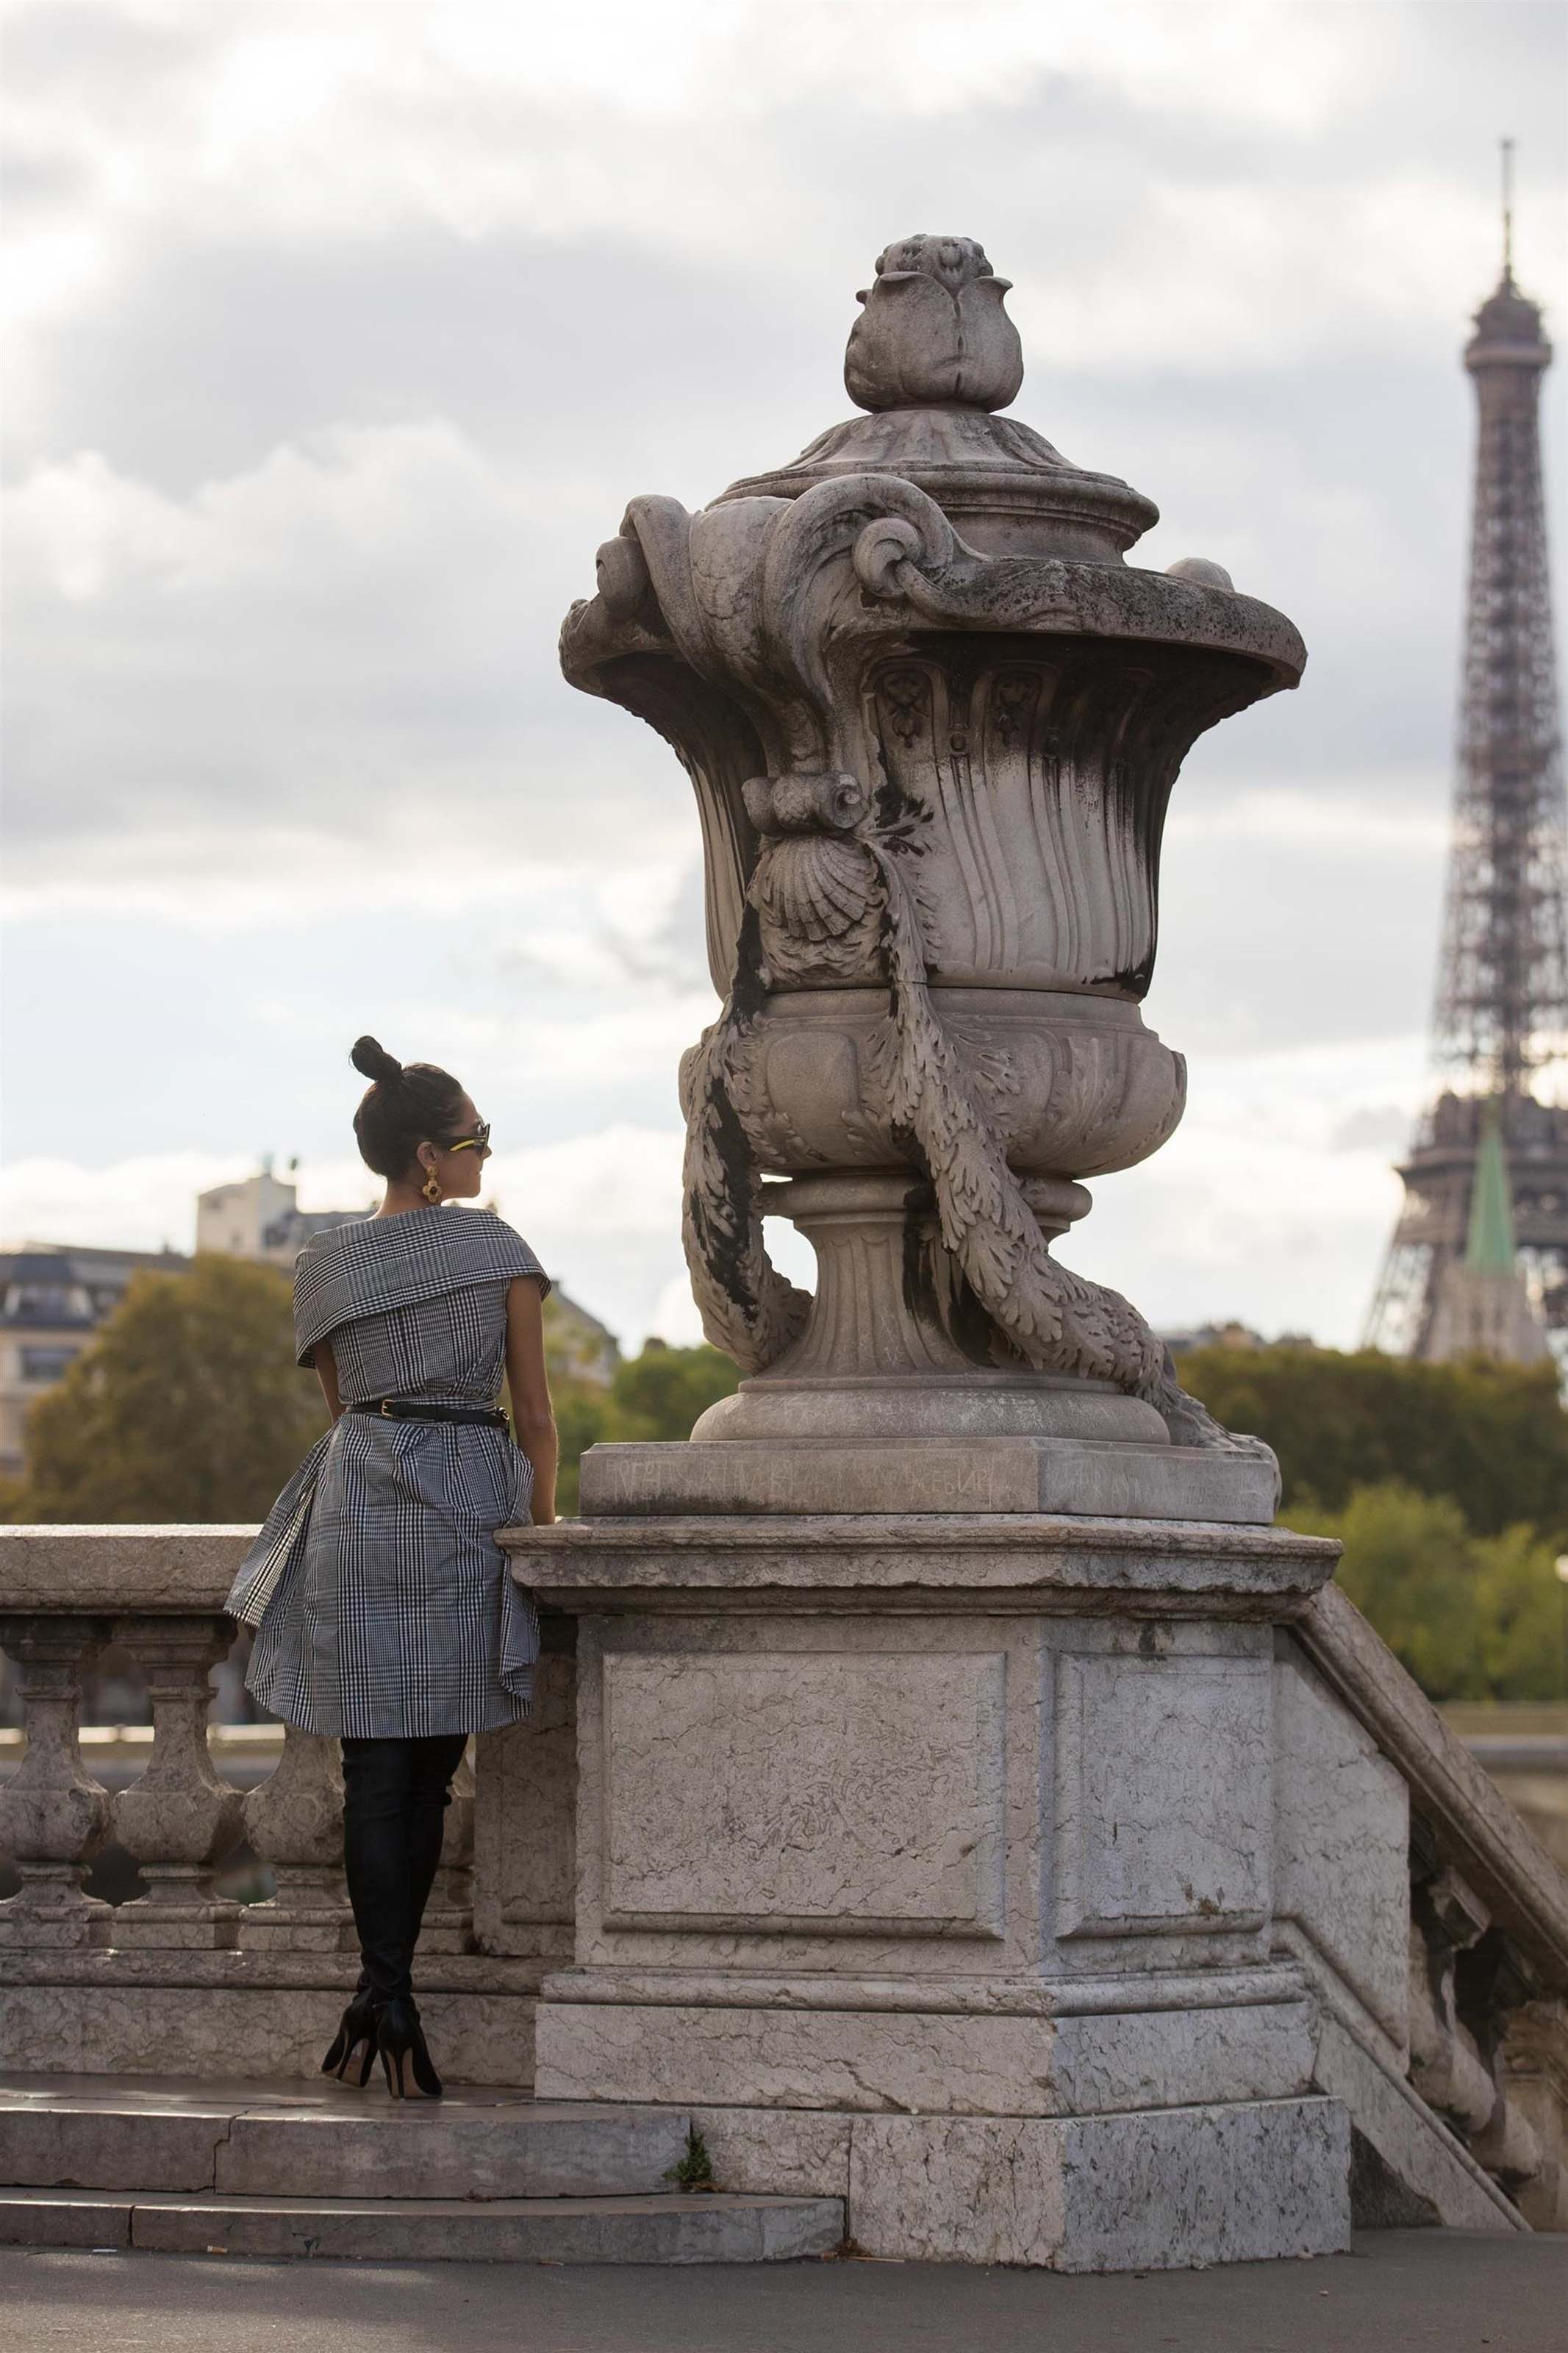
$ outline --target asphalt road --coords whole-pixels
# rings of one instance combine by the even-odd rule
[[[681,2269],[299,2263],[125,2253],[17,2250],[0,2253],[0,2348],[10,2353],[925,2353],[973,2347],[986,2353],[1568,2353],[1568,2239],[1415,2232],[1360,2234],[1350,2256],[1172,2274],[1083,2278],[1020,2271],[838,2262],[763,2267]]]

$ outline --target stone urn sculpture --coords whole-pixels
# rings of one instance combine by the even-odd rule
[[[1020,390],[1023,360],[999,279],[973,240],[918,236],[887,248],[848,342],[845,382],[864,414],[829,429],[792,463],[738,482],[695,515],[667,497],[636,497],[598,560],[598,595],[573,607],[561,638],[567,680],[645,718],[672,744],[694,783],[703,834],[709,958],[723,1011],[684,1060],[686,1250],[705,1330],[749,1377],[697,1425],[697,1440],[879,1448],[946,1440],[1224,1454],[1234,1505],[1210,1516],[1269,1517],[1275,1494],[1272,1458],[1258,1440],[1232,1438],[1181,1390],[1163,1344],[1124,1298],[1063,1268],[1050,1246],[1090,1205],[1082,1180],[1137,1165],[1165,1143],[1184,1111],[1185,1067],[1141,1017],[1155,959],[1162,825],[1182,758],[1205,729],[1299,679],[1305,651],[1293,626],[1203,562],[1155,575],[1124,560],[1158,511],[1121,480],[1079,469],[1002,409]],[[819,1271],[815,1297],[803,1295],[768,1261],[763,1219],[784,1213],[812,1240]]]

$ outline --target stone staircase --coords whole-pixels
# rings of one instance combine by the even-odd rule
[[[679,2110],[536,2103],[512,2090],[457,2089],[439,2103],[390,2103],[378,2079],[363,2092],[335,2085],[33,2074],[0,2080],[0,2243],[266,2256],[574,2263],[749,2263],[830,2254],[845,2238],[844,2201],[835,2198],[679,2192],[666,2177],[686,2152],[689,2119]]]

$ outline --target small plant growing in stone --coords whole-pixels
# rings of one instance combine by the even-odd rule
[[[689,2126],[684,2151],[678,2162],[665,2171],[663,2179],[686,2192],[715,2191],[718,2186],[713,2171],[710,2154],[701,2133],[693,2126]]]

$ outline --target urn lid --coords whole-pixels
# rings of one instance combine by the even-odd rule
[[[919,235],[897,241],[878,258],[873,283],[857,297],[865,307],[848,336],[844,378],[851,398],[868,414],[830,427],[789,465],[732,483],[717,503],[753,496],[796,497],[818,482],[851,473],[876,472],[907,478],[937,501],[963,539],[984,553],[1114,562],[1159,518],[1154,503],[1117,477],[1080,470],[1022,422],[994,414],[1016,399],[1025,375],[1020,341],[1004,304],[1011,282],[996,275],[975,239]]]

